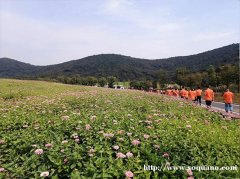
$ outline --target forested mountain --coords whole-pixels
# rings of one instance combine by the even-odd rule
[[[188,56],[184,56],[174,57],[162,59],[151,60],[135,58],[127,56],[112,54],[107,54],[95,55],[76,60],[69,61],[64,63],[54,65],[42,66],[36,66],[29,64],[23,63],[12,59],[6,58],[0,58],[0,77],[9,77],[18,78],[31,77],[29,78],[47,77],[54,78],[58,76],[69,76],[77,74],[81,76],[91,76],[100,77],[113,76],[117,77],[120,81],[129,80],[150,79],[154,78],[158,70],[163,69],[171,75],[175,74],[176,68],[182,67],[186,67],[189,71],[194,72],[206,70],[210,64],[216,67],[226,64],[237,64],[239,60],[239,44],[232,44],[230,45],[205,52],[193,55]]]

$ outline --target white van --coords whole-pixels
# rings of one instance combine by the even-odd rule
[[[114,87],[113,85],[114,89],[124,89],[124,86],[122,85],[114,85]]]

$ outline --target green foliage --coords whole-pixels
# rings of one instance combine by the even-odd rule
[[[162,87],[165,83],[166,85],[167,79],[167,72],[165,70],[161,69],[157,71],[156,76],[157,81],[159,82]]]
[[[46,171],[50,172],[48,178],[77,178],[125,178],[125,172],[129,170],[134,173],[134,178],[187,178],[187,172],[182,170],[172,171],[166,170],[152,172],[144,170],[144,165],[166,166],[167,162],[172,166],[240,166],[239,148],[240,144],[239,120],[225,120],[216,114],[182,100],[155,94],[150,94],[139,91],[123,90],[121,91],[101,88],[34,81],[0,80],[1,87],[0,100],[0,166],[6,170],[0,173],[0,178],[40,178],[40,174]],[[239,171],[193,171],[194,178],[239,178]],[[10,89],[14,92],[21,91],[24,97],[16,100],[4,100],[3,96],[9,93]],[[116,158],[118,152],[125,154],[129,152],[133,153],[133,158]],[[132,145],[132,140],[139,139],[141,143],[136,146]],[[37,149],[43,149],[43,154],[37,155],[33,152]],[[102,134],[113,134],[113,137],[106,137]],[[165,152],[169,153],[169,157],[162,157]],[[120,146],[117,151],[112,148],[116,145]],[[148,134],[150,138],[144,138],[144,134]],[[208,119],[208,126],[204,123]],[[53,145],[47,148],[48,143]]]
[[[104,87],[107,83],[107,79],[104,77],[102,77],[98,79],[98,83],[100,87]]]
[[[146,81],[134,81],[130,82],[130,87],[135,89],[142,90],[147,90],[145,91],[149,90],[149,88],[153,87],[153,82],[149,80],[144,80]]]
[[[176,84],[177,82],[180,86],[184,86],[187,85],[187,81],[186,76],[188,73],[188,71],[186,67],[180,67],[176,69],[176,76],[175,80],[176,78]]]
[[[107,78],[108,86],[109,88],[113,88],[114,83],[117,82],[117,78],[112,76],[111,76]]]

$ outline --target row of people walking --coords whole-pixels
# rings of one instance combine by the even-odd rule
[[[171,96],[175,96],[180,97],[187,100],[190,100],[197,104],[201,105],[202,103],[202,95],[203,91],[199,86],[197,89],[193,89],[187,90],[187,88],[184,88],[184,87],[179,90],[177,89],[169,88],[165,91],[161,90],[160,94],[165,94]],[[225,105],[225,111],[228,112],[232,112],[233,110],[233,106],[232,106],[234,94],[228,89],[227,89],[225,93],[224,92],[223,97]],[[214,100],[214,96],[215,94],[213,90],[208,87],[204,92],[204,97],[207,108],[210,108]]]

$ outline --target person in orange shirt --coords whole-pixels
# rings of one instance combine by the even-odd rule
[[[174,96],[178,96],[178,92],[179,94],[178,89],[174,89],[176,90],[173,90],[173,94]]]
[[[193,89],[189,91],[189,97],[194,103],[196,99],[196,93],[194,89]]]
[[[182,88],[179,93],[180,97],[183,98],[184,98],[184,90],[185,92],[184,88]]]
[[[170,95],[171,91],[169,88],[166,90],[166,95]]]
[[[225,104],[225,110],[228,114],[229,110],[232,114],[233,108],[232,104],[233,102],[233,98],[234,96],[232,92],[231,93],[229,89],[227,89],[223,96]]]
[[[187,89],[188,88],[185,88],[185,92],[184,95],[185,99],[188,99],[189,97],[189,93]]]
[[[196,91],[196,102],[200,104],[201,106],[201,99],[202,91],[199,86],[198,89]]]
[[[205,101],[208,109],[209,107],[210,109],[213,99],[214,101],[214,94],[213,90],[208,87],[205,91]]]

